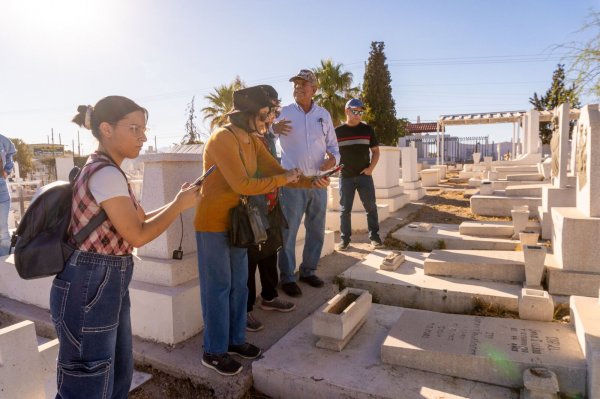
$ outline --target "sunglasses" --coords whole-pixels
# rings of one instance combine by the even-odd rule
[[[364,111],[360,110],[358,110],[350,109],[351,114],[352,114],[356,116],[360,116],[364,114]]]

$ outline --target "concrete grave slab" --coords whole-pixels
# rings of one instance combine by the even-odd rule
[[[514,205],[528,205],[531,212],[531,216],[537,216],[537,207],[541,205],[541,198],[537,197],[510,197],[500,194],[501,192],[496,191],[494,196],[475,195],[470,198],[470,207],[472,212],[477,215],[488,216],[494,216],[507,217],[511,216],[511,211]]]
[[[555,372],[562,392],[571,396],[585,396],[586,388],[586,376],[585,359],[577,342],[577,338],[573,329],[566,325],[533,321],[460,315],[452,315],[418,310],[406,309],[401,315],[382,345],[382,361],[389,364],[403,366],[515,388],[523,387],[523,372],[528,368],[541,366]]]
[[[510,197],[542,197],[543,187],[548,187],[551,185],[548,183],[546,184],[539,184],[517,185],[510,185],[505,188],[505,194]]]
[[[462,235],[466,235],[478,237],[486,237],[509,238],[514,234],[514,227],[512,222],[484,222],[470,221],[468,222],[462,222],[459,226],[459,233]],[[540,223],[534,220],[527,220],[525,230],[529,231],[540,232]]]
[[[312,333],[310,317],[301,322],[267,351],[261,359],[253,363],[252,372],[255,388],[273,398],[298,399],[311,398],[342,398],[365,399],[381,398],[426,399],[455,399],[460,398],[483,399],[517,399],[518,395],[510,389],[426,372],[403,367],[392,366],[382,363],[380,359],[380,347],[389,330],[403,312],[402,308],[373,304],[365,323],[342,353],[320,349],[314,346],[316,339]]]
[[[424,271],[426,275],[435,276],[442,276],[466,279],[470,279],[516,283],[522,283],[525,279],[525,275],[523,259],[523,252],[513,251],[465,250],[435,250],[424,260]]]
[[[521,285],[510,284],[498,282],[470,280],[456,278],[425,275],[423,264],[429,254],[425,253],[404,251],[405,261],[394,271],[386,271],[380,269],[381,262],[390,251],[375,250],[362,261],[357,263],[338,276],[341,286],[352,287],[368,290],[372,295],[375,301],[382,304],[452,313],[469,313],[475,308],[475,297],[487,303],[495,303],[511,311],[517,312]]]
[[[588,375],[587,389],[589,398],[596,398],[600,397],[600,304],[598,298],[592,298],[577,296],[571,296],[570,300],[571,322],[575,327],[578,340],[586,359]]]
[[[429,231],[424,232],[411,228],[407,225],[394,232],[391,236],[412,246],[419,242],[425,249],[435,249],[439,248],[442,241],[446,249],[479,250],[514,250],[519,241],[509,239],[484,237],[464,236],[460,234],[460,229],[459,225],[449,224],[439,224],[435,223]]]

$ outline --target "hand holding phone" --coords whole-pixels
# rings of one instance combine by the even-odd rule
[[[332,168],[314,177],[315,178],[326,178],[331,176],[337,173],[342,170],[344,166],[343,164],[339,164],[339,165]]]
[[[207,177],[216,169],[216,164],[214,164],[201,176],[192,184],[195,186],[200,186],[206,178]]]

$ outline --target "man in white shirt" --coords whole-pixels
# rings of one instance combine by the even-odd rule
[[[307,176],[314,176],[335,166],[339,162],[340,156],[334,127],[329,112],[312,101],[318,87],[317,79],[313,72],[307,69],[303,69],[289,80],[294,84],[294,98],[295,102],[282,108],[279,122],[274,127],[274,131],[280,134],[281,156],[282,166],[287,169],[299,168]],[[290,189],[283,187],[282,192],[282,208],[289,226],[284,232],[284,245],[279,254],[280,277],[283,291],[288,295],[294,297],[302,296],[302,292],[296,281],[294,273],[296,268],[295,247],[298,230],[303,217],[306,230],[305,245],[303,251],[302,262],[299,269],[300,280],[314,287],[323,287],[323,282],[315,273],[322,249],[324,238],[327,197],[326,187],[307,189]]]

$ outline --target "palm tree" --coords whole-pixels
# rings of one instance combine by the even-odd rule
[[[343,64],[334,64],[330,58],[326,60],[321,60],[321,65],[313,70],[319,81],[319,88],[315,97],[316,103],[329,111],[335,126],[339,125],[341,120],[346,117],[344,111],[347,100],[358,95],[360,91],[358,87],[352,87],[352,82],[353,76],[351,72],[343,71]]]
[[[229,85],[221,85],[214,88],[214,93],[205,96],[210,105],[201,109],[201,111],[204,115],[204,120],[210,119],[210,127],[211,131],[218,127],[223,126],[227,121],[227,117],[226,113],[230,111],[233,105],[233,92],[242,88],[246,87],[245,83],[241,80],[239,76],[237,76]]]

